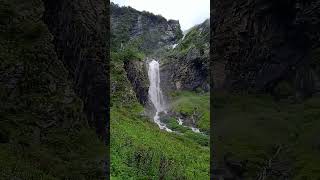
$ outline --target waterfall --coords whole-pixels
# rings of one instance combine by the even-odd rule
[[[173,131],[168,128],[167,128],[165,124],[160,121],[159,113],[162,112],[166,113],[166,109],[162,92],[160,86],[160,72],[159,63],[155,60],[154,59],[150,62],[149,63],[148,74],[150,85],[148,93],[149,93],[149,97],[155,108],[156,112],[153,119],[155,123],[159,126],[160,129],[164,129],[169,132],[171,132]]]
[[[153,118],[154,122],[158,125],[160,129],[163,129],[169,132],[173,132],[172,130],[168,128],[165,124],[160,121],[160,117],[159,114],[160,112],[167,113],[166,110],[166,105],[164,101],[164,99],[160,86],[160,71],[159,64],[156,60],[152,59],[153,60],[149,62],[148,74],[150,85],[148,93],[149,94],[149,98],[154,106],[156,111],[156,112]],[[200,130],[194,127],[186,126],[183,125],[183,119],[179,118],[177,120],[179,125],[190,128],[193,132],[197,133],[201,133]]]

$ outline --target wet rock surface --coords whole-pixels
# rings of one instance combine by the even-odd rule
[[[145,62],[141,60],[128,60],[124,62],[124,67],[126,71],[128,80],[129,80],[135,92],[137,98],[142,105],[147,105],[149,99],[148,95],[149,85],[148,77],[147,66],[146,62]]]
[[[62,60],[67,69],[73,83],[75,92],[80,96],[83,101],[89,124],[96,128],[98,134],[105,139],[107,138],[106,130],[108,113],[108,107],[109,101],[108,96],[109,92],[108,83],[108,69],[107,65],[108,53],[106,53],[108,48],[107,39],[108,29],[107,25],[108,21],[107,14],[107,2],[97,1],[98,0],[73,2],[61,0],[56,1],[48,0],[44,2],[45,9],[44,20],[53,36],[53,41],[57,52],[58,58]]]
[[[106,161],[106,152],[100,153],[95,150],[105,148],[106,141],[107,135],[108,100],[107,71],[107,29],[108,18],[106,18],[107,10],[107,5],[101,1],[43,1],[39,0],[21,1],[13,1],[5,0],[0,2],[0,60],[0,132],[1,156],[10,160],[1,158],[1,177],[5,179],[11,179],[15,177],[19,179],[31,178],[58,179],[67,179],[72,176],[81,179],[93,178],[99,179],[107,174]],[[82,173],[89,169],[93,170],[87,174]],[[92,152],[94,156],[88,156],[87,152]],[[14,162],[18,162],[22,165],[17,166]],[[63,169],[69,169],[69,171],[60,171]],[[92,148],[92,141],[96,148]],[[46,168],[50,166],[50,171]]]
[[[320,26],[319,19],[320,2],[314,0],[306,2],[302,1],[266,1],[262,0],[256,1],[241,0],[236,2],[230,1],[217,1],[214,5],[213,13],[215,24],[211,34],[213,41],[213,55],[211,58],[213,62],[213,83],[215,89],[228,89],[232,91],[261,91],[272,92],[279,82],[284,81],[292,82],[292,87],[303,96],[307,96],[320,90],[314,85],[318,83],[319,76],[318,69],[311,65],[314,60],[311,56],[319,47],[319,34],[318,30]],[[319,63],[315,66],[319,68]]]

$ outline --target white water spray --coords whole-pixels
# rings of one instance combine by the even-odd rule
[[[183,125],[183,119],[179,118],[178,117],[177,122],[178,124],[185,127],[190,128],[193,132],[198,133],[204,134],[200,131],[200,129],[190,126],[187,126]]]
[[[156,60],[152,60],[149,64],[148,75],[150,84],[149,91],[149,97],[154,106],[156,110],[156,113],[154,117],[154,122],[158,125],[160,129],[164,129],[169,132],[171,132],[173,131],[168,128],[167,128],[165,124],[160,121],[159,113],[161,112],[165,112],[166,114],[166,109],[162,92],[160,86],[160,75],[159,64]]]
[[[162,112],[167,113],[166,111],[166,107],[163,96],[160,86],[160,72],[159,63],[155,60],[153,58],[153,60],[149,62],[148,74],[150,85],[148,93],[149,93],[149,97],[154,106],[156,110],[156,112],[153,118],[154,122],[158,125],[160,129],[163,129],[169,132],[173,132],[172,130],[168,128],[165,124],[160,121],[159,113]],[[190,128],[193,132],[197,133],[201,133],[200,130],[194,127],[184,126]],[[177,120],[179,125],[183,125],[183,119],[179,118]]]

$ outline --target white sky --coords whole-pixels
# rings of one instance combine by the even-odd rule
[[[188,29],[194,26],[194,25],[202,23],[205,20],[210,17],[210,0],[112,0],[110,1],[121,6],[130,6],[135,9],[141,11],[145,10],[157,15],[161,15],[167,19],[179,20],[179,22],[183,31]]]

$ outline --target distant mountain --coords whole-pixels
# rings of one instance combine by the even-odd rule
[[[136,10],[130,7],[121,7],[116,4],[111,3],[111,48],[114,50],[127,46],[132,46],[137,48],[145,53],[151,53],[155,50],[166,46],[170,46],[176,43],[183,35],[180,26],[179,21],[173,20],[167,20],[163,17],[159,15],[155,15],[149,12]]]

